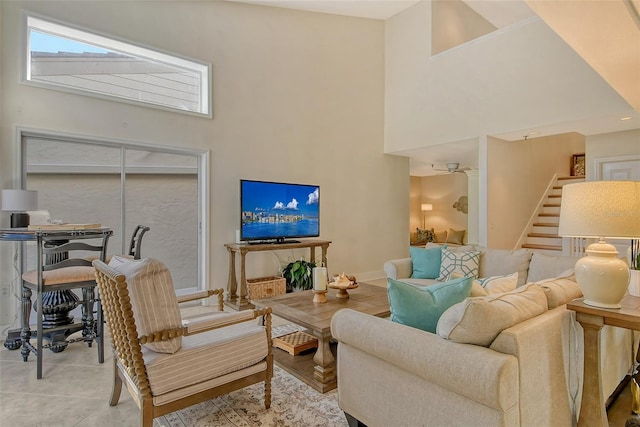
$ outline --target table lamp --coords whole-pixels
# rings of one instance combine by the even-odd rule
[[[423,229],[427,228],[426,227],[426,215],[424,212],[433,210],[433,205],[431,204],[430,204],[425,203],[421,204],[421,209],[423,212]]]
[[[25,211],[36,210],[37,208],[37,191],[29,190],[24,190],[2,189],[2,211],[11,211],[11,228],[21,228],[28,227],[29,223],[29,214]]]
[[[626,292],[629,281],[629,267],[622,259],[618,258],[618,252],[614,246],[605,242],[605,238],[628,239],[640,237],[640,182],[630,181],[595,181],[563,185],[558,236],[570,237],[598,238],[598,242],[590,244],[585,251],[587,255],[579,260],[575,266],[576,279],[584,297],[584,303],[593,306],[605,308],[620,308],[620,302]]]

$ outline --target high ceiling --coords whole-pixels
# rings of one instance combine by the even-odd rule
[[[592,67],[611,87],[611,97],[622,97],[630,106],[624,115],[632,119],[621,120],[620,112],[616,111],[611,114],[526,128],[506,129],[490,136],[512,141],[570,132],[592,135],[640,128],[640,14],[640,0],[594,0],[590,2],[533,0],[463,0],[467,5],[497,28],[503,28],[538,16],[574,50],[585,62],[585,67]],[[388,19],[422,0],[228,0],[278,7],[383,20]],[[460,162],[462,166],[477,167],[477,139],[471,139],[419,148],[393,153],[409,156],[411,175],[429,175],[434,173],[431,167],[432,163]],[[608,99],[601,99],[602,103],[607,103]]]

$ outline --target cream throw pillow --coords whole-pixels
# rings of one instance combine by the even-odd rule
[[[447,233],[445,244],[446,243],[463,244],[464,237],[466,230],[454,230],[450,228],[449,229]]]
[[[536,282],[543,290],[547,298],[548,304],[548,308],[552,309],[565,304],[575,299],[583,296],[582,292],[577,284],[574,273],[567,277],[558,277]]]
[[[506,276],[496,276],[485,278],[479,278],[473,281],[470,297],[483,296],[507,292],[515,290],[518,280],[518,273],[514,273]],[[455,272],[451,274],[451,279],[461,278],[465,276]]]
[[[522,286],[527,282],[527,278],[530,261],[533,253],[526,249],[510,250],[493,249],[485,247],[477,247],[481,252],[479,266],[479,273],[482,277],[486,277],[510,274],[515,271],[519,273],[517,286]]]
[[[110,266],[126,276],[129,294],[133,312],[136,322],[138,336],[147,335],[169,329],[182,328],[182,323],[178,303],[176,298],[171,276],[167,267],[161,261],[151,258],[147,258],[140,260],[133,260],[117,256],[113,256],[109,264]],[[144,346],[155,352],[166,353],[176,353],[181,347],[183,337],[179,336],[168,340],[145,344]]]
[[[445,230],[441,231],[435,231],[434,234],[434,238],[436,243],[445,243],[445,242],[447,239],[447,231]]]
[[[517,286],[519,274],[518,272],[507,275],[487,277],[488,278],[480,278],[475,280],[486,290],[488,294],[494,294],[507,292],[515,290]]]
[[[456,342],[471,344],[489,347],[493,341],[503,330],[547,311],[547,299],[544,292],[538,284],[529,284],[507,293],[475,298],[468,298],[464,301],[454,305],[444,312],[438,321],[437,334],[443,338]]]

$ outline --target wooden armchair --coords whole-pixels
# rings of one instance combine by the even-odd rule
[[[93,261],[107,323],[109,327],[114,355],[114,381],[110,401],[111,406],[117,405],[123,381],[140,409],[140,426],[151,426],[155,418],[259,382],[265,382],[265,408],[270,408],[273,359],[271,351],[271,308],[228,313],[222,312],[223,289],[200,292],[192,297],[182,296],[179,302],[175,295],[169,273],[163,263],[151,258],[136,261],[119,258],[113,268],[98,260]],[[184,321],[180,318],[178,303],[218,295],[218,311],[204,319]],[[256,322],[258,317],[263,317],[264,322]]]

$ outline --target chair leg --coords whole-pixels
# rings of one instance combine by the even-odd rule
[[[271,379],[266,379],[265,382],[265,409],[269,409],[271,405]]]
[[[123,380],[120,376],[118,367],[116,362],[114,358],[113,365],[113,373],[114,377],[112,387],[111,395],[109,405],[112,406],[116,406],[119,400],[121,393]]]
[[[152,398],[143,398],[141,402],[140,414],[141,418],[140,423],[141,427],[153,427],[153,405]]]
[[[98,362],[102,364],[104,361],[104,318],[101,301],[98,298],[97,303],[97,333],[98,355]]]
[[[37,292],[36,300],[37,316],[37,333],[36,344],[37,342],[36,351],[37,359],[36,363],[37,367],[37,380],[42,378],[43,338],[43,297],[42,292]]]
[[[89,347],[91,347],[93,342],[94,336],[94,323],[95,321],[93,313],[94,304],[95,292],[93,287],[86,287],[82,289],[83,298],[82,311],[82,316],[83,330],[82,334]]]
[[[22,287],[21,302],[21,329],[20,336],[22,344],[21,354],[24,362],[27,362],[30,351],[28,343],[30,342],[31,334],[29,323],[30,314],[32,306],[31,296],[32,298],[32,291],[25,286]]]

